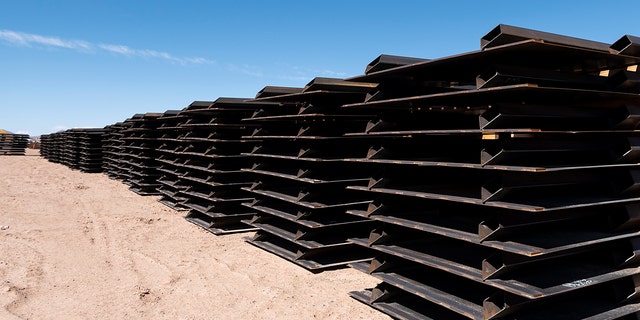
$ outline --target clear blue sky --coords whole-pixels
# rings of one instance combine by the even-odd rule
[[[638,17],[639,1],[489,1],[336,1],[332,0],[312,1],[100,1],[82,0],[33,1],[4,1],[0,7],[0,129],[37,135],[73,127],[100,127],[124,120],[136,113],[182,109],[194,100],[213,100],[220,96],[252,97],[265,85],[302,86],[316,76],[343,78],[362,74],[367,63],[382,53],[427,58],[436,58],[479,49],[479,39],[496,25],[501,23],[611,43],[625,34],[640,35]]]

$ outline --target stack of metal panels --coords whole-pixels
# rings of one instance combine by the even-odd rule
[[[52,162],[60,163],[72,169],[78,169],[84,172],[102,172],[103,136],[106,130],[102,128],[77,128],[41,136],[41,155],[45,158]]]
[[[215,102],[195,101],[179,114],[188,118],[181,126],[184,133],[181,137],[182,146],[174,152],[177,156],[174,161],[180,176],[180,183],[185,187],[179,194],[185,198],[183,205],[190,209],[185,219],[215,234],[222,234],[249,231],[254,229],[240,221],[249,218],[254,214],[253,210],[242,206],[242,203],[252,201],[250,194],[240,189],[252,183],[251,175],[240,170],[248,166],[248,159],[240,153],[251,151],[255,143],[241,138],[249,134],[255,126],[241,122],[243,118],[247,118],[264,104],[258,103],[249,103],[243,98],[218,98]]]
[[[103,158],[103,140],[105,133],[105,128],[84,128],[82,129],[72,129],[79,137],[79,152],[78,167],[81,171],[93,173],[102,172]]]
[[[186,121],[187,117],[179,114],[180,110],[168,110],[159,119],[161,124],[157,129],[160,134],[158,141],[158,158],[159,166],[157,169],[160,173],[159,181],[162,185],[157,189],[162,195],[160,202],[174,209],[180,210],[185,208],[181,203],[187,199],[178,193],[187,187],[181,183],[180,176],[184,173],[184,169],[175,165],[181,161],[178,152],[182,150],[184,146],[184,142],[180,137],[185,133],[183,129],[180,125]]]
[[[133,116],[121,122],[108,126],[109,130],[107,138],[105,140],[106,161],[109,167],[107,174],[110,178],[122,181],[124,183],[130,186],[131,184],[129,181],[133,176],[131,172],[134,167],[130,162],[129,155],[125,147],[132,142],[123,139],[131,134],[124,132],[131,128],[135,122],[141,118],[144,114],[134,114]]]
[[[105,131],[103,139],[103,171],[110,179],[117,179],[124,180],[127,178],[123,175],[123,171],[127,171],[120,162],[124,142],[121,138],[125,135],[121,132],[126,128],[132,124],[126,122],[119,122],[105,127]]]
[[[160,123],[158,119],[163,114],[159,113],[147,113],[143,114],[137,114],[127,120],[130,125],[121,131],[123,135],[121,138],[125,143],[120,147],[119,162],[120,175],[125,178],[124,183],[129,185],[131,190],[141,195],[159,195],[158,189],[161,185],[158,181],[160,174],[157,168],[159,165],[157,161],[158,154],[157,150],[159,133],[157,129]]]
[[[102,172],[102,138],[104,134],[104,129],[100,128],[77,128],[40,136],[41,146],[40,155],[52,162],[60,163],[72,169],[77,169],[86,172]]]
[[[62,132],[58,132],[46,135],[41,135],[41,150],[40,152],[41,156],[51,162],[58,163],[62,163],[62,159],[64,152],[64,143],[66,140],[66,135],[64,131],[60,131]]]
[[[53,152],[53,134],[44,134],[40,136],[40,155],[46,159],[50,159]]]
[[[62,133],[63,139],[61,145],[60,143],[61,148],[60,163],[72,169],[79,169],[80,147],[79,148],[80,140],[79,141],[80,136],[78,132],[71,130],[67,130]]]
[[[56,163],[61,163],[62,161],[63,152],[64,144],[66,139],[63,131],[55,133],[51,134],[47,140],[51,141],[50,142],[50,147],[45,148],[51,151],[47,151],[47,155],[45,157],[50,161]]]
[[[53,141],[53,134],[44,134],[40,136],[40,155],[46,159],[50,160],[51,162],[51,156],[53,152],[53,147],[52,149]]]
[[[354,236],[350,241],[378,252],[373,262],[351,264],[383,281],[375,288],[351,293],[353,297],[398,319],[632,319],[640,310],[640,271],[638,253],[640,246],[640,131],[640,97],[637,84],[638,38],[626,36],[611,47],[601,43],[501,25],[482,38],[482,50],[444,58],[384,69],[372,71],[350,80],[379,83],[378,89],[363,102],[344,105],[344,109],[377,114],[377,118],[345,135],[369,145],[367,151],[345,162],[360,164],[376,172],[365,186],[354,184],[347,188],[375,199],[365,210],[349,210],[355,217],[366,217],[382,224],[365,237]]]
[[[29,135],[25,134],[17,134],[9,132],[5,130],[0,130],[0,155],[25,155],[25,149],[27,148],[28,144]]]
[[[248,223],[260,230],[248,242],[311,270],[318,271],[372,258],[374,253],[348,242],[348,238],[367,235],[372,227],[373,221],[345,214],[347,209],[366,208],[370,198],[344,189],[348,185],[366,185],[370,173],[357,164],[342,162],[343,158],[356,155],[361,147],[358,140],[342,136],[349,128],[366,124],[374,116],[340,108],[343,104],[363,101],[367,93],[377,85],[368,83],[349,82],[339,79],[317,78],[301,89],[273,87],[266,87],[256,95],[255,101],[276,102],[257,111],[248,121],[261,124],[248,138],[257,140],[257,146],[248,154],[253,162],[250,168],[242,170],[255,174],[258,181],[242,189],[252,193],[256,200],[245,205],[258,212]]]

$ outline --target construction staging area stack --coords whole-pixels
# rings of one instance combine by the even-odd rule
[[[102,172],[103,158],[103,154],[105,129],[101,128],[77,128],[41,136],[41,155],[50,161],[63,164],[73,169],[77,169],[84,172],[91,173]]]
[[[242,122],[242,119],[249,117],[265,104],[249,102],[242,98],[219,98],[212,102],[194,102],[180,113],[189,118],[181,126],[186,132],[182,138],[183,146],[177,153],[179,157],[176,164],[181,173],[179,178],[182,185],[186,186],[180,194],[186,198],[182,204],[190,210],[185,219],[217,235],[231,233],[251,231],[255,229],[242,221],[250,218],[255,212],[241,204],[252,201],[250,194],[241,189],[252,184],[252,177],[241,169],[248,166],[248,159],[241,153],[250,152],[256,143],[243,138],[251,133],[256,126]]]
[[[365,210],[349,213],[383,223],[366,237],[352,238],[352,242],[377,251],[377,257],[370,262],[351,265],[382,280],[376,288],[350,293],[355,298],[400,319],[592,319],[634,318],[639,307],[637,295],[640,270],[637,259],[640,204],[638,158],[639,99],[634,70],[640,60],[602,44],[500,25],[483,39],[483,50],[374,72],[349,80],[379,83],[378,92],[370,94],[371,99],[342,107],[377,113],[377,119],[346,135],[360,138],[370,146],[366,154],[350,160],[377,169],[366,187],[354,185],[347,188],[369,194],[375,201]],[[393,90],[400,82],[421,83],[411,95]]]
[[[252,99],[220,98],[214,101],[197,101],[180,111],[138,115],[103,129],[104,173],[128,183],[140,194],[161,195],[161,201],[171,207],[187,210],[186,219],[216,234],[257,231],[246,241],[315,272],[348,265],[380,279],[379,286],[351,292],[352,297],[397,319],[635,319],[640,311],[640,137],[640,73],[640,39],[626,35],[612,45],[499,24],[481,39],[480,50],[432,60],[382,55],[366,66],[364,75],[346,79],[315,78],[303,88],[267,86]],[[42,156],[71,166],[83,152],[75,147],[79,136],[58,133],[42,137]]]
[[[160,124],[157,130],[161,133],[158,139],[158,156],[156,160],[159,162],[157,169],[160,175],[158,180],[161,184],[158,189],[162,196],[160,202],[174,209],[179,210],[184,209],[182,203],[185,199],[178,194],[183,188],[179,181],[179,177],[182,172],[176,168],[177,154],[183,144],[181,139],[182,131],[180,126],[185,120],[186,117],[179,115],[180,110],[170,110],[163,113],[163,115],[159,118]]]
[[[29,135],[25,134],[17,134],[6,131],[0,129],[0,155],[25,155],[25,150],[28,145]]]
[[[105,127],[105,133],[103,137],[103,161],[102,165],[103,171],[110,179],[125,179],[125,174],[129,167],[126,167],[120,162],[121,158],[121,154],[124,143],[122,130],[123,130],[132,124],[126,121],[124,122],[119,122]]]
[[[341,162],[342,158],[357,149],[352,138],[343,136],[349,127],[365,124],[373,116],[366,114],[357,114],[341,108],[343,104],[361,101],[376,84],[346,81],[339,79],[315,78],[303,88],[266,87],[258,93],[255,101],[276,102],[256,112],[247,122],[260,124],[249,138],[259,141],[250,154],[252,166],[243,170],[255,174],[256,183],[244,189],[252,193],[255,200],[245,205],[259,212],[248,223],[260,230],[248,241],[252,244],[314,271],[337,267],[352,262],[369,260],[374,256],[370,250],[358,247],[347,241],[350,236],[366,235],[372,227],[373,221],[345,214],[347,210],[366,206],[371,200],[344,189],[348,185],[366,185],[369,173],[361,170],[361,166]]]

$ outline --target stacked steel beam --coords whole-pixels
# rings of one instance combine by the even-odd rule
[[[633,318],[640,309],[640,261],[637,253],[640,248],[640,132],[635,130],[640,122],[640,97],[637,90],[638,38],[625,37],[611,47],[595,42],[500,25],[483,38],[481,51],[375,71],[376,60],[367,68],[370,72],[349,80],[379,83],[378,90],[364,102],[346,105],[344,109],[377,114],[377,118],[347,135],[369,146],[368,150],[346,162],[358,163],[377,172],[366,186],[352,184],[348,189],[362,192],[375,200],[366,210],[350,210],[350,214],[383,223],[366,237],[353,237],[350,241],[379,253],[372,262],[351,265],[382,280],[376,288],[351,293],[354,298],[399,319],[604,319]]]
[[[160,163],[157,169],[161,175],[159,179],[161,186],[157,189],[162,195],[160,202],[172,208],[179,210],[184,209],[182,202],[187,199],[178,194],[187,186],[182,184],[179,177],[184,174],[184,170],[176,165],[180,161],[178,152],[182,150],[184,143],[180,136],[185,133],[183,129],[180,125],[186,121],[187,117],[183,115],[179,115],[180,110],[168,110],[158,119],[161,123],[157,130],[160,132],[157,161]]]
[[[249,138],[259,140],[258,146],[249,154],[253,162],[251,168],[243,170],[256,174],[257,182],[243,189],[252,193],[256,200],[246,206],[258,212],[248,223],[260,230],[248,242],[311,270],[317,271],[359,261],[370,260],[373,256],[369,250],[364,250],[348,242],[347,238],[366,235],[372,227],[372,221],[345,214],[346,210],[366,206],[369,202],[367,197],[345,190],[346,185],[366,185],[370,173],[362,170],[360,165],[341,162],[341,159],[354,154],[358,149],[355,139],[342,136],[348,128],[366,123],[372,116],[341,109],[341,105],[364,100],[367,92],[375,88],[375,84],[350,82],[339,79],[316,78],[302,89],[267,87],[258,93],[255,100],[279,103],[266,106],[257,112],[248,121],[261,124]]]
[[[157,151],[159,132],[157,129],[160,124],[159,117],[163,115],[160,113],[136,114],[125,122],[129,125],[121,131],[123,144],[120,148],[119,161],[119,176],[124,178],[123,182],[131,187],[130,189],[140,195],[159,195],[158,189],[161,185],[158,180],[160,174],[157,169],[159,165],[157,161],[158,155]]]
[[[9,132],[5,130],[0,130],[0,155],[25,155],[25,149],[27,148],[28,144],[29,135],[25,134],[17,134]]]
[[[255,142],[242,139],[242,136],[249,135],[255,126],[243,123],[242,119],[248,117],[265,104],[261,103],[250,103],[240,98],[220,98],[213,102],[196,101],[183,110],[180,115],[189,118],[179,126],[184,133],[181,137],[181,145],[174,151],[175,155],[173,162],[178,171],[181,185],[187,186],[178,194],[186,199],[182,204],[191,210],[185,219],[215,234],[222,234],[252,230],[253,228],[241,222],[241,220],[250,218],[255,212],[241,204],[252,200],[251,195],[240,188],[252,184],[251,175],[240,170],[248,166],[248,160],[242,153],[251,151]]]

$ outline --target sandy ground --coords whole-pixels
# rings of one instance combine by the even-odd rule
[[[47,161],[29,149],[27,156],[0,156],[0,319],[389,319],[382,314],[349,298],[348,292],[374,286],[377,280],[350,268],[314,274],[244,242],[245,233],[216,237],[185,221],[180,213],[157,202],[158,197],[142,197],[128,190],[126,185],[100,174],[81,173]]]

